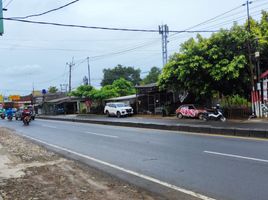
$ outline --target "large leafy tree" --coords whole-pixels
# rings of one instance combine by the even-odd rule
[[[72,96],[81,97],[91,97],[91,92],[95,89],[92,86],[88,85],[82,85],[80,86],[75,90],[69,93],[71,94],[68,95]]]
[[[249,97],[251,86],[251,73],[248,60],[247,42],[252,40],[258,34],[263,38],[267,37],[267,13],[263,13],[263,17],[260,23],[258,23],[252,20],[253,34],[251,35],[247,32],[244,26],[239,26],[235,23],[230,30],[222,30],[208,38],[204,38],[198,35],[196,40],[192,38],[181,45],[180,52],[173,55],[163,70],[158,83],[163,88],[172,88],[176,90],[186,90],[193,94],[197,98],[209,98],[215,93],[220,93],[224,95],[229,95],[238,94],[245,97]],[[267,38],[260,42],[261,55],[266,55],[268,54],[267,49]],[[262,66],[266,58],[263,56]]]
[[[56,86],[51,86],[48,88],[48,92],[51,93],[56,93],[58,90]]]
[[[104,86],[100,89],[96,89],[92,90],[92,92],[90,94],[91,99],[100,103],[101,104],[103,100],[118,96],[118,94],[112,85],[108,85]]]
[[[263,10],[261,20],[258,22],[251,20],[251,29],[253,34],[252,38],[254,39],[258,39],[258,45],[257,47],[255,42],[255,46],[254,46],[257,51],[260,51],[260,61],[261,71],[263,72],[267,70],[268,68],[268,12],[264,11]]]
[[[140,81],[141,80],[140,75],[140,69],[134,69],[134,67],[125,67],[121,65],[117,65],[117,66],[111,69],[103,69],[104,77],[101,83],[102,86],[108,85],[112,85],[112,83],[116,80],[120,78],[124,78],[125,80],[129,81],[134,85],[138,84]]]
[[[161,73],[161,69],[157,67],[152,67],[150,70],[148,75],[143,79],[141,83],[145,85],[146,84],[155,83],[157,82],[159,77]]]
[[[123,96],[130,95],[135,93],[135,89],[132,83],[131,82],[126,80],[122,78],[115,80],[112,85],[113,89],[117,92],[118,96]]]
[[[136,92],[132,83],[122,78],[119,79],[114,81],[113,84],[104,86],[102,88],[98,89],[94,88],[91,86],[87,85],[83,85],[79,86],[76,90],[72,91],[69,95],[71,96],[84,97],[90,98],[91,100],[96,101],[101,103],[104,100],[109,98],[123,96],[133,94]]]

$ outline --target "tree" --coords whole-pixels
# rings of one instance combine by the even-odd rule
[[[69,93],[69,96],[84,97],[90,98],[91,100],[100,102],[100,103],[104,100],[109,98],[123,96],[133,94],[135,93],[135,89],[131,82],[128,81],[122,78],[119,79],[114,81],[112,85],[108,85],[104,86],[100,89],[96,89],[93,87],[89,85],[82,85],[80,86],[75,90]]]
[[[114,87],[111,85],[107,85],[105,86],[104,86],[100,89],[96,89],[92,90],[91,94],[91,98],[96,101],[98,101],[101,105],[103,101],[103,100],[115,97],[118,97],[119,96],[117,92],[116,92]]]
[[[120,78],[124,78],[125,80],[129,81],[134,85],[138,84],[141,80],[140,75],[140,69],[134,69],[134,67],[125,67],[121,65],[117,65],[117,66],[111,69],[103,69],[104,77],[101,83],[102,86],[108,85],[112,85],[112,83],[116,80]]]
[[[256,45],[257,39],[258,41],[258,46],[255,46],[255,50],[260,52],[260,65],[262,70],[261,71],[263,72],[267,70],[268,68],[268,13],[267,11],[263,11],[261,20],[259,22],[252,20],[251,21],[252,40],[256,40],[252,43]]]
[[[146,84],[155,83],[157,82],[159,77],[161,73],[161,69],[157,67],[152,67],[151,70],[150,70],[148,75],[143,79],[141,83],[145,85]]]
[[[262,39],[259,47],[261,55],[261,67],[267,66],[268,45],[267,30],[267,12],[263,12],[263,16],[261,22],[259,23],[252,20],[250,22],[252,26],[252,34],[249,34],[246,30],[245,26],[239,26],[235,23],[230,30],[221,30],[208,38],[204,38],[198,35],[196,40],[192,38],[181,45],[180,52],[173,55],[165,67],[164,67],[158,83],[161,88],[172,88],[176,90],[186,90],[194,95],[198,99],[207,99],[213,96],[213,94],[218,93],[225,95],[239,95],[243,97],[249,98],[251,87],[251,79],[252,75],[250,71],[248,57],[247,44],[248,40],[252,43],[257,36]]]
[[[58,90],[56,86],[51,86],[48,88],[48,92],[51,93],[56,93]]]
[[[128,95],[135,94],[135,89],[132,83],[131,82],[126,80],[122,78],[115,80],[112,85],[112,87],[116,92],[118,96],[124,96]]]
[[[69,93],[69,96],[84,97],[88,97],[90,98],[92,94],[90,93],[95,89],[92,86],[88,85],[82,85],[80,86],[75,90]]]

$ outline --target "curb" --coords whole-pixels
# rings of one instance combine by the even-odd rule
[[[153,129],[164,130],[179,131],[197,133],[209,134],[224,135],[242,137],[268,138],[268,130],[264,129],[259,129],[239,128],[235,128],[229,127],[231,128],[221,127],[208,127],[188,125],[171,125],[155,124],[143,123],[125,122],[103,121],[98,120],[78,119],[55,118],[51,117],[45,117],[39,116],[41,117],[37,117],[38,119],[51,120],[62,121],[77,122],[84,123],[99,124],[103,125],[122,126],[128,127],[143,128]]]

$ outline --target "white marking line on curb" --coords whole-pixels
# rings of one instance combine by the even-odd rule
[[[58,128],[55,126],[45,125],[41,125],[41,126],[49,128],[56,128],[54,129]]]
[[[110,135],[102,134],[98,133],[90,132],[87,131],[86,133],[99,136],[106,137],[114,138],[118,138],[118,136]]]
[[[158,184],[177,191],[181,192],[200,199],[203,200],[217,200],[192,191],[184,189],[174,185],[161,181],[152,177],[141,174],[134,171],[129,170],[121,167],[95,158],[70,150],[66,148],[51,144],[48,143],[43,141],[23,134],[23,136],[30,139],[54,148],[65,151],[69,153],[91,160],[95,162],[124,172],[138,177],[144,179]]]
[[[261,159],[250,157],[246,157],[232,154],[228,154],[216,152],[210,151],[204,151],[204,153],[213,154],[223,156],[238,158],[243,159],[251,160],[260,162],[264,162],[268,163],[268,160]]]

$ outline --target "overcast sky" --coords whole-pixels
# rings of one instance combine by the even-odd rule
[[[98,88],[103,75],[102,69],[114,67],[118,64],[140,68],[144,77],[152,66],[162,67],[161,36],[157,33],[128,32],[59,27],[44,25],[29,24],[11,21],[4,21],[5,33],[0,39],[0,67],[1,71],[0,94],[6,95],[15,94],[25,95],[30,93],[33,89],[38,90],[47,89],[50,85],[60,88],[60,84],[68,84],[68,68],[65,64],[73,59],[76,64],[73,68],[72,75],[72,88],[79,86],[82,82],[83,77],[87,74],[87,66],[86,57],[90,57],[92,85]],[[81,0],[76,3],[58,11],[39,17],[30,18],[30,20],[93,26],[146,29],[158,29],[158,25],[167,24],[170,30],[184,30],[243,4],[245,0],[169,0]],[[71,2],[73,0],[10,0],[3,0],[4,7],[9,1],[8,11],[4,11],[4,17],[19,17],[43,12]],[[246,22],[246,7],[241,7],[215,20],[197,27],[191,30],[217,30],[223,27],[230,27],[233,21]],[[170,33],[168,48],[169,55],[177,51],[180,44],[196,34],[185,33],[174,35]],[[256,18],[260,16],[260,10],[268,8],[267,0],[255,0],[251,7],[251,13]],[[127,50],[126,53],[112,54]]]

